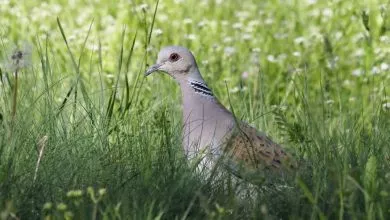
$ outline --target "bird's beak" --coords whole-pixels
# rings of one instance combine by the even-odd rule
[[[149,67],[145,73],[145,76],[147,76],[154,72],[159,70],[159,68],[164,64],[162,63],[158,64],[156,64],[152,65],[150,68]]]

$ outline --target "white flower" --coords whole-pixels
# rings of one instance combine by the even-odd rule
[[[109,79],[115,78],[115,75],[113,74],[106,74],[105,77]]]
[[[291,54],[296,57],[300,57],[301,55],[302,54],[298,51],[295,51]]]
[[[234,87],[235,88],[231,89],[231,93],[236,93],[240,91],[246,91],[247,89],[247,87],[246,86],[242,87],[236,87],[238,86]]]
[[[333,13],[332,9],[328,8],[324,8],[326,9],[323,9],[322,14],[324,17],[330,17],[334,14]]]
[[[386,102],[388,103],[384,103],[383,106],[382,104],[383,110],[389,111],[390,109],[390,102]]]
[[[380,48],[376,48],[375,47],[374,52],[376,55],[379,55],[384,51]]]
[[[189,40],[195,40],[197,38],[195,34],[188,34],[184,36],[186,37],[185,38]]]
[[[276,39],[285,39],[289,36],[287,34],[283,33],[275,33],[274,36]]]
[[[196,25],[199,27],[203,27],[207,24],[207,20],[203,20],[201,21]]]
[[[334,100],[328,99],[330,100],[326,100],[325,103],[329,105],[332,105],[334,102]]]
[[[157,36],[159,36],[163,34],[163,31],[160,29],[156,29],[152,32]]]
[[[146,3],[140,5],[136,8],[140,11],[144,11],[148,10],[149,7],[148,4],[144,4]]]
[[[222,26],[227,26],[229,23],[230,22],[226,20],[222,20],[221,23]]]
[[[380,73],[381,72],[380,68],[379,68],[376,66],[375,66],[371,69],[371,73],[374,75],[376,75]]]
[[[343,37],[343,33],[339,31],[338,30],[335,34],[335,39],[337,40],[339,40]]]
[[[233,88],[229,91],[232,93],[236,93],[240,90],[237,86]]]
[[[225,47],[224,49],[224,53],[228,56],[230,56],[234,54],[236,50],[235,49],[234,47]]]
[[[244,19],[248,18],[250,15],[251,14],[247,11],[239,11],[237,12],[236,12],[235,16],[239,18]]]
[[[191,24],[193,22],[192,19],[188,18],[184,18],[186,19],[183,19],[183,23],[186,24]]]
[[[287,55],[283,53],[279,55],[278,55],[277,59],[280,61],[282,61],[287,58]]]
[[[383,71],[387,71],[389,69],[389,65],[386,63],[381,63],[380,65],[380,69]]]
[[[389,41],[389,37],[385,35],[383,35],[379,38],[381,42],[388,43]]]
[[[275,55],[268,55],[267,58],[268,61],[273,63],[277,62],[277,61],[274,56]]]
[[[295,38],[294,41],[295,44],[301,44],[305,42],[305,38],[302,36]]]
[[[263,22],[267,25],[270,25],[274,23],[274,20],[272,18],[268,18]]]
[[[10,1],[11,0],[0,0],[0,5],[9,5]]]
[[[242,29],[243,25],[242,23],[234,23],[232,27],[235,29]]]
[[[252,35],[250,34],[243,34],[242,39],[245,40],[251,40],[252,39]]]
[[[162,22],[164,22],[168,20],[170,18],[165,14],[159,13],[158,12],[156,16],[157,20],[158,20]]]
[[[232,38],[228,36],[224,38],[223,39],[224,44],[225,43],[229,43],[232,42]]]
[[[361,48],[357,49],[354,53],[354,56],[359,57],[361,57],[365,54],[365,50]]]
[[[252,52],[256,53],[260,53],[261,51],[261,49],[259,48],[254,48],[253,47]]]
[[[364,72],[364,71],[360,69],[356,69],[352,71],[352,75],[355,76],[361,76]]]
[[[248,26],[250,27],[254,27],[259,25],[260,23],[260,21],[258,20],[252,20],[248,22]]]
[[[350,86],[352,84],[350,80],[346,79],[348,80],[344,80],[343,82],[343,86]]]

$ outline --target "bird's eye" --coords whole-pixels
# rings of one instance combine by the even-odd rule
[[[169,59],[171,62],[175,62],[175,61],[179,60],[180,56],[176,53],[172,53],[172,55],[171,53]]]

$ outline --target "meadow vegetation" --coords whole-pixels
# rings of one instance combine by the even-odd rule
[[[390,2],[385,0],[346,1],[342,0],[245,0],[241,1],[229,0],[91,1],[26,1],[0,0],[0,219],[217,219],[390,219]],[[217,97],[239,117],[265,132],[295,155],[299,163],[298,171],[286,176],[272,176],[255,186],[256,194],[243,199],[236,198],[233,190],[203,181],[201,174],[195,172],[183,156],[180,140],[181,121],[180,92],[175,82],[165,75],[156,74],[146,79],[143,74],[146,67],[154,63],[159,49],[167,45],[187,46],[195,55],[201,72]]]

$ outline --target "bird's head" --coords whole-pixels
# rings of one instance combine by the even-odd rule
[[[145,77],[156,71],[161,71],[167,73],[171,76],[176,79],[189,78],[187,77],[195,78],[199,78],[200,76],[196,62],[194,57],[191,52],[187,49],[183,47],[177,46],[169,46],[164,48],[159,52],[156,64],[152,65],[145,73]]]

